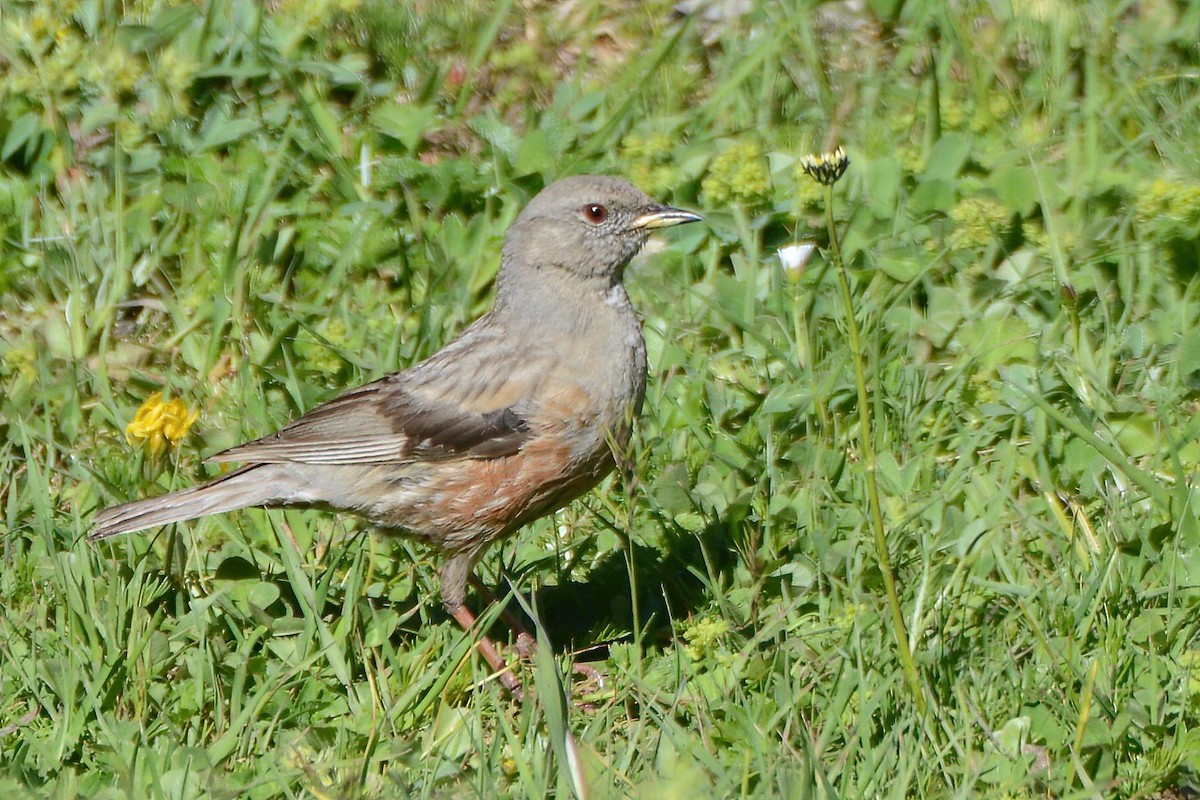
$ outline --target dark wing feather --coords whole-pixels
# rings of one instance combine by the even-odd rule
[[[537,359],[525,358],[515,370],[505,352],[508,348],[503,337],[485,330],[471,331],[420,365],[350,391],[314,409],[276,433],[209,457],[213,462],[298,462],[318,464],[347,464],[405,462],[451,458],[495,458],[517,452],[531,435],[529,417],[542,376]]]

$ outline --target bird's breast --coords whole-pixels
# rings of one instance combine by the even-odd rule
[[[579,432],[587,438],[600,437],[594,446],[607,448],[610,437],[622,445],[627,442],[633,419],[640,410],[646,389],[647,356],[641,325],[623,288],[617,285],[580,331],[573,336],[560,361],[560,380],[553,383],[568,388],[552,401],[564,412],[574,408],[576,413],[564,416],[579,422]]]

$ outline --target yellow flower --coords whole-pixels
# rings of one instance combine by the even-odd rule
[[[163,402],[162,392],[156,392],[145,400],[126,429],[126,440],[131,445],[140,445],[152,456],[156,457],[173,448],[185,437],[198,416],[199,411],[190,411],[184,402],[178,398],[173,398],[168,402]]]

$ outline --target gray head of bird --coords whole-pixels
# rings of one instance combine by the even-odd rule
[[[569,273],[573,279],[598,279],[609,285],[620,281],[625,267],[646,241],[652,230],[702,220],[699,215],[680,209],[658,204],[637,188],[622,180],[607,176],[583,175],[563,179],[548,186],[532,199],[509,228],[504,243],[501,282],[505,271],[519,269]]]

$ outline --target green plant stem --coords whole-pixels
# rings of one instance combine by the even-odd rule
[[[848,274],[841,254],[833,214],[833,191],[832,184],[826,186],[826,222],[830,237],[830,246],[838,276],[846,312],[848,335],[856,377],[862,458],[867,488],[870,517],[878,566],[882,574],[892,619],[892,626],[903,671],[919,713],[925,713],[925,699],[909,643],[886,538],[880,497],[876,475],[877,459],[874,444],[872,416],[867,387],[866,374],[859,330],[857,325]]]

